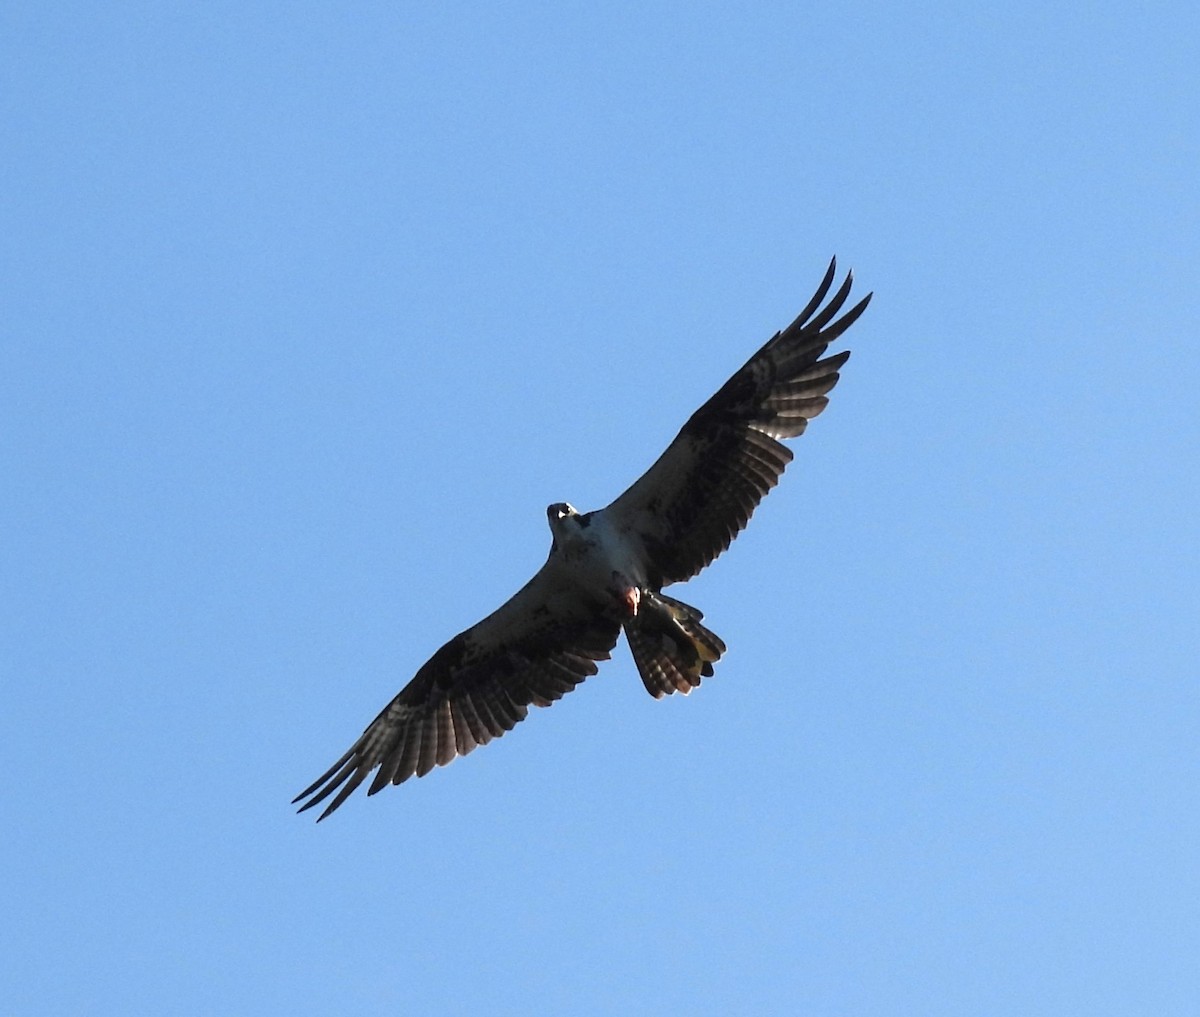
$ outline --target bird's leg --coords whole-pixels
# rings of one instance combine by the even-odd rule
[[[639,587],[622,574],[613,572],[614,585],[613,590],[623,617],[632,618],[637,615],[641,599],[641,593]]]

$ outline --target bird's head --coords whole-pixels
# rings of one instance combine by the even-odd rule
[[[546,511],[549,524],[555,541],[560,542],[567,540],[573,535],[577,533],[579,528],[578,524],[579,514],[575,508],[568,503],[561,502],[549,505]]]

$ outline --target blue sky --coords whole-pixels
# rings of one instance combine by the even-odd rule
[[[1196,430],[1200,128],[1193,10],[1188,5],[751,5],[666,4],[6,5],[1,13],[0,382],[0,755],[6,776],[0,994],[8,1014],[673,1013],[1192,1015],[1200,1000],[1200,719]],[[287,802],[333,760],[441,642],[496,607],[543,562],[548,502],[603,506],[648,466],[692,410],[804,304],[833,253],[876,298],[844,343],[855,351],[829,409],[794,446],[797,461],[731,551],[683,591],[732,648],[713,679],[688,699],[650,700],[622,646],[594,680],[471,758],[368,800],[358,795],[319,827]]]

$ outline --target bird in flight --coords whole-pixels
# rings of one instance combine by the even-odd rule
[[[849,351],[825,357],[826,348],[854,323],[869,304],[870,294],[838,317],[850,294],[852,273],[825,304],[837,268],[833,258],[813,298],[792,324],[772,338],[689,419],[652,467],[605,509],[581,513],[564,501],[546,509],[553,542],[546,562],[527,584],[496,611],[443,645],[380,713],[342,757],[295,799],[301,813],[331,799],[318,819],[328,816],[377,769],[367,794],[427,773],[511,730],[535,706],[549,706],[598,670],[597,662],[608,658],[623,629],[643,684],[653,697],[689,692],[709,675],[727,647],[703,622],[700,611],[663,593],[663,587],[691,579],[726,549],[793,458],[780,439],[798,437],[826,405]]]

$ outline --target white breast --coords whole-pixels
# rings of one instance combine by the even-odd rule
[[[567,550],[567,557],[578,580],[589,588],[607,590],[614,588],[614,574],[623,580],[619,585],[645,585],[646,576],[640,548],[636,541],[613,525],[604,512],[597,512],[590,517],[590,525],[577,531],[578,537]]]
[[[627,573],[639,571],[641,567],[640,556],[626,533],[614,526],[609,516],[603,512],[598,512],[592,518],[592,525],[588,528],[595,532],[595,541],[599,553],[611,567]]]

